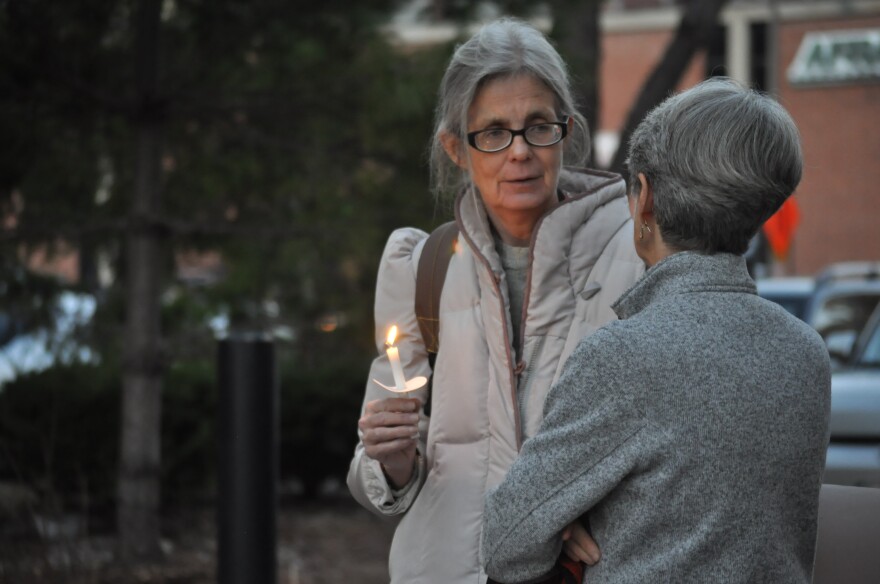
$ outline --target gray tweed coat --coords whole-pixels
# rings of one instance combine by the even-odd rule
[[[502,582],[526,582],[548,572],[561,549],[560,531],[579,516],[586,520],[604,556],[585,576],[589,584],[661,582],[737,582],[810,583],[815,544],[818,497],[825,456],[830,398],[829,358],[824,344],[815,331],[777,306],[758,297],[742,257],[729,254],[705,255],[685,251],[660,261],[614,305],[620,319],[581,341],[546,400],[545,418],[538,435],[528,441],[501,486],[487,494],[481,555],[487,574]]]

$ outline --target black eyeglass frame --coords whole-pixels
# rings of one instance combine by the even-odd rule
[[[569,117],[565,116],[561,122],[543,122],[527,126],[518,130],[514,130],[506,128],[489,128],[466,133],[468,144],[472,147],[477,150],[484,153],[495,153],[505,150],[511,146],[516,136],[522,136],[525,142],[531,146],[536,147],[549,147],[557,144],[563,140],[567,135],[568,123]],[[508,132],[510,136],[510,140],[504,147],[493,150],[484,150],[478,147],[475,140],[480,133],[500,130]],[[529,141],[526,132],[532,128],[546,125],[557,126],[561,128],[561,134],[559,139],[549,144],[535,144]]]

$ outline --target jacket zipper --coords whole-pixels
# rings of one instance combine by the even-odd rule
[[[468,243],[472,251],[489,274],[498,298],[502,300],[501,304],[502,321],[506,324],[503,328],[503,335],[505,342],[505,349],[507,357],[512,403],[514,407],[515,434],[517,443],[517,451],[521,450],[522,442],[520,411],[518,406],[517,387],[517,374],[515,368],[515,356],[511,350],[511,340],[508,333],[509,310],[503,301],[503,295],[500,289],[499,280],[485,256],[479,252],[477,247],[465,229],[460,216],[459,204],[455,206],[456,221],[460,233]]]
[[[537,341],[533,352],[530,357],[527,364],[520,374],[518,392],[518,403],[521,418],[524,419],[526,410],[526,399],[528,392],[528,384],[534,361],[536,357],[540,355],[546,336],[540,336]]]
[[[528,363],[524,363],[524,342],[530,297],[532,277],[534,266],[534,248],[540,227],[546,217],[561,205],[565,203],[567,199],[563,199],[552,209],[542,215],[534,225],[529,244],[529,256],[520,327],[518,345],[520,360],[515,369],[518,379],[514,384],[514,402],[517,406],[517,448],[521,449],[523,438],[522,420],[525,415],[526,399],[528,381],[534,359],[539,353],[545,338],[540,337]]]

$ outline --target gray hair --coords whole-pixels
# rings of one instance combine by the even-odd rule
[[[442,146],[440,135],[445,131],[455,135],[466,146],[467,120],[469,108],[482,86],[492,79],[528,74],[545,84],[556,96],[557,115],[572,117],[575,126],[564,142],[564,158],[567,164],[581,165],[589,154],[590,142],[586,120],[578,111],[573,99],[567,68],[561,57],[544,35],[533,27],[514,18],[502,18],[484,26],[467,41],[456,48],[440,85],[430,155],[432,189],[438,201],[455,196],[462,188],[470,183],[470,176],[450,160]]]
[[[631,136],[627,161],[633,194],[639,193],[638,173],[644,174],[654,193],[654,213],[664,241],[673,249],[743,254],[760,226],[778,209],[799,184],[803,168],[802,152],[797,127],[787,111],[771,97],[747,88],[727,78],[713,78],[668,99],[649,113]]]

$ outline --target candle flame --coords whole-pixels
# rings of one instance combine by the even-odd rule
[[[393,346],[395,340],[397,335],[397,329],[396,325],[392,325],[388,332],[386,340],[386,344],[389,346]]]

